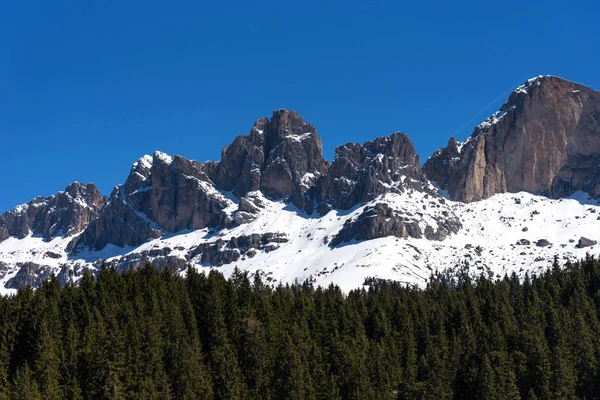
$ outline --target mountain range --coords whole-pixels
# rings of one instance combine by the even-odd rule
[[[346,290],[358,287],[374,279],[391,279],[417,285],[426,284],[432,273],[502,276],[514,272],[521,276],[547,269],[555,255],[565,260],[578,259],[595,248],[600,226],[600,92],[556,76],[537,76],[516,89],[500,109],[476,127],[463,143],[450,138],[447,146],[434,153],[422,166],[409,137],[399,132],[361,144],[349,143],[337,147],[332,163],[322,158],[322,144],[316,129],[293,110],[276,110],[270,118],[258,118],[247,135],[241,135],[223,149],[220,161],[200,162],[160,152],[143,156],[132,165],[128,178],[105,197],[94,185],[75,182],[53,196],[39,197],[0,215],[0,288],[4,294],[26,285],[36,286],[54,273],[62,283],[75,282],[87,273],[96,273],[105,263],[123,272],[151,262],[158,268],[172,268],[184,274],[188,264],[200,269],[217,268],[228,275],[235,268],[263,275],[269,283],[309,281],[322,285],[336,283]]]

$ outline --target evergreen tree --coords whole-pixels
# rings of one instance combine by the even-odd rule
[[[11,399],[16,400],[42,400],[43,398],[40,392],[36,381],[30,369],[26,363],[25,365],[16,371],[15,378],[12,387]]]

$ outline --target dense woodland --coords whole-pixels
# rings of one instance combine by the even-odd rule
[[[367,290],[356,290],[345,295],[337,287],[315,288],[308,284],[272,288],[257,278],[237,272],[228,280],[215,271],[205,275],[190,269],[185,279],[170,271],[157,272],[150,264],[139,271],[120,274],[109,268],[102,269],[96,278],[85,276],[78,286],[61,287],[57,280],[49,280],[38,289],[24,288],[16,296],[0,298],[0,399],[441,399],[445,398],[484,399],[563,399],[600,397],[600,261],[590,258],[560,268],[556,261],[548,273],[520,281],[515,275],[496,281],[463,278],[450,287],[441,279],[433,280],[426,290],[378,281]]]

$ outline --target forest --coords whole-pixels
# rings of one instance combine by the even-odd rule
[[[455,399],[591,399],[600,397],[600,261],[589,255],[582,261],[560,265],[556,259],[546,272],[519,279],[515,274],[496,280],[464,276],[451,283],[441,276],[433,277],[425,289],[373,279],[368,286],[344,294],[337,286],[313,287],[310,283],[270,287],[257,274],[251,276],[236,270],[229,279],[213,269],[205,274],[189,267],[184,277],[170,270],[158,271],[150,265],[135,271],[120,273],[104,266],[95,277],[87,274],[77,285],[61,286],[56,279],[49,279],[37,289],[23,288],[14,296],[0,298],[0,399]]]

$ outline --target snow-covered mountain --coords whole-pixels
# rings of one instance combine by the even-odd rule
[[[525,272],[541,272],[549,267],[556,254],[562,261],[579,259],[597,248],[594,242],[579,241],[582,237],[594,240],[600,237],[600,203],[580,192],[568,198],[555,200],[523,192],[515,194],[498,194],[488,199],[468,204],[444,200],[416,192],[402,194],[386,194],[373,201],[346,211],[333,210],[323,216],[309,216],[292,205],[267,199],[260,192],[255,195],[265,206],[254,221],[233,228],[218,230],[209,229],[187,230],[153,239],[137,247],[108,245],[100,251],[84,251],[72,256],[66,249],[71,238],[58,237],[46,242],[41,236],[30,235],[22,239],[12,237],[0,243],[0,262],[4,264],[2,287],[14,288],[27,283],[35,285],[51,273],[58,274],[63,281],[77,280],[85,270],[95,271],[101,259],[122,269],[137,267],[150,260],[159,267],[171,266],[183,270],[189,262],[200,269],[214,267],[228,275],[236,267],[253,273],[258,272],[271,282],[289,282],[310,280],[320,285],[334,283],[347,290],[361,286],[370,277],[395,280],[424,286],[432,272],[447,270],[461,273],[467,264],[472,276],[484,275],[494,278],[515,272],[522,277]],[[384,204],[409,219],[413,218],[422,228],[434,223],[438,214],[449,213],[462,222],[462,228],[441,242],[423,238],[387,236],[369,240],[357,240],[331,246],[332,241],[346,225],[377,204]]]
[[[271,118],[258,119],[248,135],[241,135],[223,150],[221,161],[203,163],[159,152],[136,160],[125,183],[116,187],[108,197],[101,196],[93,184],[73,184],[50,198],[37,198],[0,216],[0,288],[5,294],[27,284],[36,286],[53,273],[63,282],[75,282],[86,273],[95,273],[104,262],[124,271],[151,262],[158,268],[170,267],[184,273],[188,264],[200,269],[217,268],[227,275],[235,268],[261,274],[272,283],[310,280],[320,285],[335,283],[347,290],[363,285],[368,278],[391,279],[423,286],[434,271],[498,277],[515,272],[520,275],[548,268],[554,256],[575,261],[594,249],[600,233],[600,203],[579,189],[595,188],[600,182],[579,182],[584,176],[596,179],[590,161],[600,157],[600,146],[595,147],[596,137],[600,137],[600,116],[595,111],[597,93],[583,86],[576,102],[569,82],[554,78],[535,78],[516,90],[498,113],[484,121],[464,144],[452,142],[427,161],[424,174],[410,138],[400,132],[359,145],[351,143],[338,147],[332,164],[322,158],[321,143],[315,128],[291,110],[276,110]],[[505,168],[508,150],[520,155],[515,146],[532,146],[528,137],[540,127],[557,130],[548,121],[560,124],[565,145],[539,142],[545,150],[535,148],[535,172],[529,177],[530,162],[523,159],[521,169]],[[557,200],[538,194],[538,185],[565,178],[564,162],[571,163],[573,185],[544,193],[565,196]],[[556,108],[554,116],[547,106],[536,124],[536,112],[540,89]],[[530,101],[518,96],[538,96]],[[553,171],[539,171],[544,164]],[[480,164],[485,159],[482,178]]]

